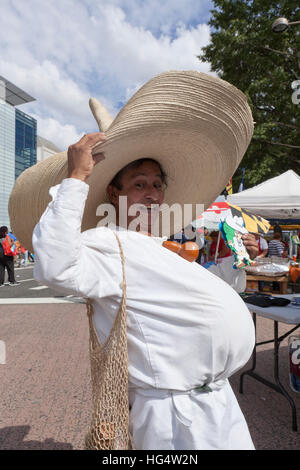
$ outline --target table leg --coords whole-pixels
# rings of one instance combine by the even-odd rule
[[[286,281],[282,282],[279,283],[280,289],[280,294],[283,295],[287,294],[288,290],[288,282]]]
[[[292,409],[292,427],[293,431],[297,431],[297,419],[296,408],[293,400],[287,392],[281,383],[279,379],[279,350],[280,342],[289,334],[293,331],[297,329],[300,325],[298,325],[286,334],[279,338],[278,335],[278,322],[274,320],[274,340],[266,341],[257,344],[255,339],[255,346],[253,351],[252,360],[252,368],[248,370],[241,374],[240,381],[240,388],[238,392],[243,393],[243,384],[244,376],[248,375],[252,377],[267,386],[282,394],[289,402]],[[255,372],[254,371],[256,367],[256,347],[260,345],[269,343],[274,341],[274,374],[275,384],[264,378]],[[255,338],[256,336],[256,315],[257,314],[253,313],[253,320],[255,328]]]

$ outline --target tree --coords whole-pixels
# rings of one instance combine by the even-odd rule
[[[211,63],[211,70],[216,72],[218,76],[238,87],[246,94],[256,124],[252,141],[233,179],[234,190],[237,190],[241,177],[241,167],[246,168],[245,177],[245,187],[250,187],[290,169],[300,173],[300,24],[289,27],[287,31],[275,34],[272,30],[272,22],[279,17],[286,17],[290,22],[300,20],[299,0],[215,0],[209,23],[212,29],[211,43],[202,49],[199,60]],[[292,82],[296,88],[292,90]]]

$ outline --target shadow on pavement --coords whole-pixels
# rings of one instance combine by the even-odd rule
[[[239,393],[240,376],[242,372],[250,369],[252,365],[251,360],[239,371],[230,378],[230,382],[236,397],[245,416],[254,443],[257,450],[299,450],[300,418],[300,393],[296,393],[290,388],[289,379],[289,367],[288,346],[282,345],[279,352],[279,377],[282,384],[287,392],[293,400],[297,411],[298,432],[292,431],[292,416],[290,404],[284,396],[251,377],[245,375],[244,384],[244,394]],[[274,353],[271,345],[269,349],[260,351],[258,347],[257,352],[257,366],[255,372],[274,383],[273,371],[274,367]]]
[[[32,440],[24,441],[25,436],[29,433],[31,426],[25,425],[23,426],[19,426],[5,427],[0,430],[0,449],[3,450],[73,450],[73,446],[69,443],[60,442],[56,442],[52,439],[46,439],[42,442]]]

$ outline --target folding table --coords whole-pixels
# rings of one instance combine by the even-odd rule
[[[300,327],[300,308],[290,307],[291,306],[279,307],[274,306],[265,308],[245,303],[252,314],[256,333],[256,315],[273,320],[274,322],[274,337],[273,339],[257,343],[255,345],[252,356],[252,368],[241,374],[240,381],[240,387],[239,392],[243,394],[243,381],[246,374],[250,376],[283,395],[288,401],[291,407],[292,413],[292,427],[293,431],[297,431],[297,416],[296,407],[294,401],[281,383],[279,377],[279,347],[281,342],[289,335]],[[274,342],[274,376],[275,384],[255,372],[256,364],[256,349],[258,346]],[[297,325],[279,338],[278,334],[278,323],[280,322],[293,325]],[[279,296],[290,299],[298,295],[292,294]]]

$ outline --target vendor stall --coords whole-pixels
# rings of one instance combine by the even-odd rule
[[[252,213],[263,217],[269,220],[285,220],[300,221],[300,178],[292,169],[279,176],[270,179],[256,186],[238,193],[227,196],[227,202],[248,210]]]
[[[289,170],[281,175],[270,179],[256,186],[241,192],[228,196],[227,201],[231,204],[235,204],[250,211],[254,214],[267,218],[273,226],[278,225],[284,230],[289,230],[289,255],[291,259],[298,256],[298,247],[295,239],[300,229],[300,177],[293,170]]]
[[[288,258],[273,257],[257,259],[255,266],[249,266],[246,268],[247,274],[247,285],[246,289],[248,292],[255,291],[262,291],[270,293],[288,294],[288,284],[290,264]]]

